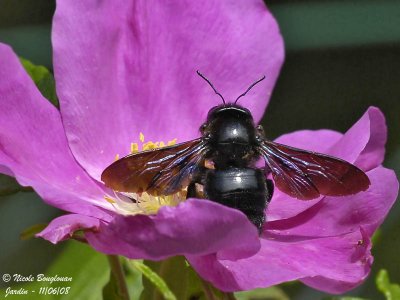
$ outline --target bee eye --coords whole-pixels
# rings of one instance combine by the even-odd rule
[[[203,132],[204,132],[207,126],[207,124],[205,123],[200,126],[200,131]]]

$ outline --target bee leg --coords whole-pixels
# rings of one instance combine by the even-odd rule
[[[187,191],[187,195],[186,199],[191,198],[204,198],[204,194],[202,186],[204,186],[205,178],[205,174],[207,170],[206,168],[201,168],[199,173],[194,177],[188,186]]]
[[[196,186],[196,182],[192,181],[189,185],[187,189],[187,195],[186,199],[191,198],[196,198],[197,194]]]
[[[268,179],[266,179],[266,183],[267,191],[268,194],[266,198],[266,203],[268,206],[268,204],[272,198],[274,191],[274,185],[272,180]]]
[[[264,227],[266,223],[266,219],[265,210],[270,202],[273,195],[274,189],[274,185],[272,180],[268,179],[266,179],[266,192],[265,203],[265,207],[263,211],[263,214],[255,215],[251,218],[251,220],[256,226],[260,235],[261,235],[263,231],[263,227]]]

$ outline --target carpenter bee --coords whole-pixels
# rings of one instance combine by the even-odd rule
[[[200,126],[201,137],[196,139],[168,147],[141,152],[123,157],[106,168],[102,174],[101,178],[105,185],[118,192],[138,193],[145,192],[155,195],[167,195],[175,193],[187,187],[187,197],[198,197],[197,183],[202,185],[205,198],[242,211],[260,232],[265,222],[265,210],[273,195],[274,186],[290,196],[302,200],[314,199],[321,195],[334,196],[342,196],[354,194],[367,189],[370,184],[369,178],[362,170],[343,160],[327,155],[295,148],[270,141],[265,138],[262,126],[255,126],[251,111],[237,104],[238,99],[244,96],[252,87],[265,78],[265,76],[254,83],[232,103],[226,103],[222,96],[207,78],[197,71],[198,75],[202,77],[222,99],[224,103],[211,109],[204,124]],[[260,157],[266,161],[263,169],[255,167],[255,163]],[[272,180],[267,178],[272,173]]]

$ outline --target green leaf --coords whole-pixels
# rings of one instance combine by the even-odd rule
[[[380,270],[376,278],[376,284],[378,288],[385,296],[387,300],[396,300],[400,299],[400,285],[391,283],[390,282],[389,276],[387,270],[383,269],[381,270]]]
[[[35,237],[35,235],[43,230],[47,227],[47,224],[43,223],[39,223],[41,224],[36,224],[29,227],[24,230],[20,235],[20,239],[25,240]]]
[[[372,236],[371,239],[373,245],[375,246],[380,240],[382,236],[382,231],[379,227]]]
[[[58,108],[59,105],[56,93],[54,77],[46,67],[34,64],[28,60],[23,58],[20,58],[21,63],[36,85],[44,97],[46,98]]]
[[[68,241],[64,250],[49,268],[47,271],[43,272],[44,276],[48,277],[52,277],[56,275],[60,277],[71,277],[73,281],[60,281],[51,283],[42,281],[36,281],[37,274],[33,274],[35,281],[28,284],[19,285],[11,288],[16,289],[23,288],[30,293],[23,298],[34,300],[67,300],[74,299],[97,300],[102,298],[102,289],[107,281],[109,273],[109,269],[105,255],[96,252],[91,248],[85,244],[72,241]],[[40,288],[46,288],[51,288],[61,287],[68,288],[68,293],[64,288],[64,295],[59,295],[49,294],[45,295],[40,293]],[[6,288],[0,290],[0,295],[5,295]],[[15,283],[10,282],[10,286]]]
[[[289,298],[284,292],[282,289],[276,286],[272,286],[274,287],[260,289],[256,289],[249,291],[242,292],[238,292],[234,294],[237,300],[262,300],[266,299],[271,300],[289,300]]]
[[[142,262],[137,260],[131,260],[130,263],[132,266],[142,273],[145,278],[155,286],[160,294],[158,296],[156,290],[152,289],[152,286],[144,283],[144,290],[142,294],[140,299],[157,299],[176,300],[177,298],[170,289],[162,277],[161,277],[148,266]],[[181,299],[183,298],[178,298]]]

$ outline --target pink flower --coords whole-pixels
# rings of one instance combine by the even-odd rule
[[[261,0],[156,2],[152,1],[109,1],[100,3],[93,1],[59,1],[53,24],[54,67],[61,110],[54,108],[39,92],[21,66],[16,56],[8,46],[0,45],[0,172],[16,177],[20,184],[30,186],[49,204],[71,213],[53,220],[40,236],[54,243],[69,238],[77,229],[84,229],[87,241],[96,249],[104,253],[157,260],[176,255],[185,255],[200,275],[224,291],[242,290],[268,286],[290,280],[299,279],[312,287],[334,293],[346,291],[361,283],[368,274],[372,260],[370,252],[370,237],[383,220],[398,195],[398,182],[393,172],[381,166],[386,138],[386,128],[383,115],[373,107],[344,135],[329,130],[297,132],[280,137],[278,142],[339,156],[367,171],[372,184],[368,191],[346,197],[326,197],[306,202],[295,200],[276,190],[267,214],[268,222],[260,239],[256,229],[241,212],[206,200],[190,199],[174,207],[164,206],[154,215],[128,215],[123,201],[111,203],[104,198],[114,196],[100,181],[101,172],[114,160],[116,154],[128,154],[131,142],[138,142],[139,132],[144,132],[147,139],[155,141],[176,139],[180,142],[198,137],[198,129],[209,109],[219,103],[212,91],[195,73],[196,68],[208,75],[227,99],[235,99],[258,76],[266,73],[267,79],[250,93],[246,104],[257,121],[261,118],[283,61],[283,43],[276,23]]]

